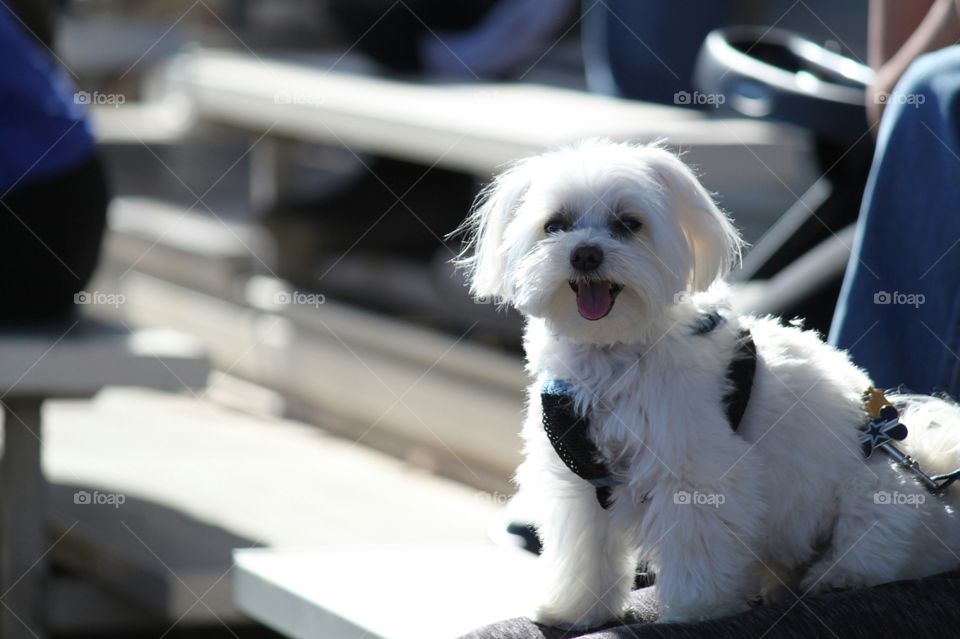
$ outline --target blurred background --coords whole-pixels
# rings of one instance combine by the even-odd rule
[[[742,86],[739,104],[705,88],[722,73],[696,65],[707,32],[734,24],[789,31],[856,62],[866,58],[866,0],[686,0],[682,2],[563,0],[1,0],[0,13],[56,71],[81,122],[93,135],[110,199],[97,270],[75,295],[74,312],[61,328],[4,329],[0,353],[34,349],[1,360],[10,397],[58,354],[78,347],[85,354],[69,375],[114,377],[84,395],[48,388],[22,394],[43,399],[42,489],[32,502],[43,518],[32,538],[46,576],[6,635],[201,637],[299,635],[238,601],[267,602],[270,590],[248,590],[276,578],[245,569],[238,583],[233,549],[271,551],[422,542],[526,543],[504,540],[525,384],[517,315],[469,297],[450,262],[461,247],[452,233],[496,168],[525,155],[593,135],[646,142],[662,140],[694,166],[751,243],[757,243],[792,207],[815,211],[829,196],[822,192],[825,174],[851,187],[838,221],[820,222],[807,248],[853,220],[870,151],[859,148],[865,129],[849,128],[840,135],[780,117]],[[775,311],[802,313],[823,329],[830,319],[845,252],[816,291],[796,279]],[[122,361],[144,358],[166,382],[141,383],[126,378]],[[159,330],[176,336],[159,343],[173,354],[130,345]],[[299,568],[322,582],[324,570],[298,558],[275,569]],[[74,199],[48,213],[69,218]],[[20,554],[21,569],[32,574],[34,557]],[[756,263],[747,280],[770,279]],[[6,563],[5,583],[20,588]],[[9,405],[5,423],[22,422]]]

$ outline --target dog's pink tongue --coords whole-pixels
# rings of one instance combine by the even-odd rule
[[[600,281],[596,282],[580,282],[577,286],[577,291],[576,295],[578,311],[586,320],[598,320],[606,316],[611,310],[613,303],[609,282]]]

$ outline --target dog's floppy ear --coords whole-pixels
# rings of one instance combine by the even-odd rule
[[[505,245],[505,232],[530,185],[533,163],[538,159],[534,157],[520,161],[498,175],[480,193],[469,216],[455,233],[464,233],[467,239],[463,251],[455,263],[466,270],[470,284],[470,291],[476,297],[505,301],[509,297],[505,279],[507,256],[507,249]]]
[[[693,291],[705,290],[718,279],[724,277],[739,260],[744,242],[730,220],[717,206],[710,195],[687,165],[671,152],[659,147],[648,147],[650,162],[663,186],[667,189],[672,209],[690,247],[692,264],[687,286]]]

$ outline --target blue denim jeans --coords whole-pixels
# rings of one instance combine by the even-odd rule
[[[943,390],[957,398],[960,393],[960,45],[919,57],[901,79],[890,97],[878,133],[878,141],[862,205],[854,244],[830,333],[830,343],[850,351],[855,363],[867,370],[878,387],[890,388],[902,385],[913,392],[926,393]]]

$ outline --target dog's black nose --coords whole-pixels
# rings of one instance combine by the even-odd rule
[[[603,260],[603,250],[597,246],[588,244],[583,244],[576,247],[571,253],[570,262],[574,269],[583,272],[590,272],[595,270],[599,267]]]

